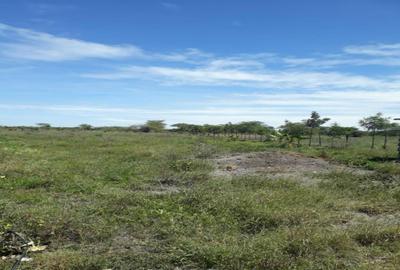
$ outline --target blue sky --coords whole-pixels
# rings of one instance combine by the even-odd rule
[[[129,126],[151,119],[163,119],[170,124],[178,122],[199,123],[220,123],[259,120],[278,127],[285,119],[296,121],[306,118],[313,109],[344,125],[356,125],[360,118],[378,112],[393,117],[400,116],[400,2],[395,0],[317,0],[243,1],[235,0],[127,1],[61,0],[55,1],[1,0],[0,8],[0,125],[33,125],[39,122],[46,122],[59,126],[75,126],[80,124]]]

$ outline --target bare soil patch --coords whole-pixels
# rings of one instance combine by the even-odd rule
[[[307,183],[311,181],[312,174],[325,173],[333,171],[346,171],[354,173],[365,173],[368,171],[348,167],[342,165],[334,164],[328,161],[318,158],[307,157],[298,153],[278,151],[269,151],[267,152],[260,152],[240,154],[235,154],[227,156],[221,156],[214,159],[215,169],[214,176],[225,177],[229,177],[251,175],[267,175],[272,178],[277,177],[295,178]]]

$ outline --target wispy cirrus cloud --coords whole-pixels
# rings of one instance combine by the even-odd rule
[[[127,59],[138,59],[150,61],[179,62],[198,64],[207,61],[213,57],[213,54],[204,52],[195,48],[190,48],[174,52],[164,53],[152,52],[146,51],[137,46],[128,44],[122,45],[112,45],[95,42],[91,42],[78,39],[67,38],[23,28],[14,27],[9,25],[0,23],[0,56],[10,58],[37,61],[57,62],[66,61],[91,59],[95,58],[112,60]]]
[[[147,52],[147,59],[150,60],[156,60],[168,62],[180,62],[192,64],[200,64],[205,63],[209,61],[215,57],[213,54],[205,52],[195,48],[189,48],[182,51],[173,52],[167,53],[153,53]]]
[[[331,68],[337,66],[394,66],[400,66],[400,43],[395,43],[393,44],[381,44],[359,45],[351,45],[344,47],[341,53],[330,55],[320,55],[317,57],[309,57],[305,58],[299,57],[283,57],[282,62],[292,67],[301,67],[301,66],[317,68]]]
[[[400,43],[395,43],[393,44],[378,44],[366,45],[348,46],[344,48],[344,52],[348,53],[349,54],[354,54],[371,56],[384,57],[400,57]]]
[[[307,90],[336,89],[344,90],[349,89],[380,90],[378,89],[400,89],[400,80],[393,78],[385,78],[381,79],[358,75],[353,75],[336,72],[321,72],[269,70],[265,69],[253,71],[249,71],[230,68],[215,68],[211,67],[187,68],[181,68],[154,66],[131,66],[108,73],[95,73],[83,74],[84,77],[91,78],[113,80],[144,78],[166,83],[174,84],[227,86],[232,85],[271,89],[303,89]]]
[[[341,107],[340,111],[347,111],[372,110],[372,111],[384,108],[396,108],[400,101],[400,90],[387,91],[383,90],[379,91],[372,91],[355,90],[351,91],[320,91],[305,93],[255,93],[249,94],[237,93],[232,95],[231,98],[223,100],[215,100],[215,105],[225,104],[227,106],[265,106],[276,107],[284,106],[307,107],[325,110],[336,110]],[[363,104],[363,107],[354,106],[354,104]]]
[[[346,55],[342,55],[338,56],[323,56],[319,58],[306,58],[286,57],[282,58],[283,63],[284,63],[289,67],[308,67],[316,69],[330,69],[339,66],[380,66],[393,67],[400,66],[400,57],[388,57],[382,58],[377,57],[373,58],[356,58],[350,57]]]
[[[143,58],[144,54],[140,48],[130,45],[107,45],[99,43],[85,41],[77,39],[59,37],[46,33],[33,31],[28,29],[19,28],[0,23],[0,55],[4,57],[29,60],[52,61],[58,61],[77,60],[89,58],[112,59],[130,57],[134,56]]]

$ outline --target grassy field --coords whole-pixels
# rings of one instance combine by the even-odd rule
[[[313,172],[310,177],[318,180],[313,184],[307,185],[284,177],[272,178],[267,174],[237,176],[229,178],[214,176],[212,157],[237,153],[277,150],[279,146],[260,142],[247,142],[164,134],[143,134],[123,132],[41,130],[28,132],[0,130],[0,233],[8,229],[25,234],[35,242],[49,247],[41,253],[30,254],[32,261],[22,263],[21,269],[399,269],[400,261],[400,166],[391,160],[396,156],[394,137],[388,150],[378,148],[372,151],[368,149],[369,138],[362,138],[347,148],[296,148],[279,150],[300,152],[307,156],[321,157],[336,162],[368,169],[355,172],[345,170]],[[0,260],[0,269],[10,269],[12,260]]]

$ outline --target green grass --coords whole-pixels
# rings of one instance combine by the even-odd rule
[[[28,236],[36,242],[48,245],[46,252],[31,254],[33,261],[23,263],[22,269],[174,269],[178,266],[182,269],[396,269],[400,262],[400,227],[395,223],[400,203],[400,183],[398,177],[398,165],[378,159],[368,160],[373,157],[394,156],[394,149],[369,151],[367,147],[354,145],[346,149],[312,148],[293,149],[310,155],[323,156],[342,162],[366,167],[377,171],[358,175],[347,172],[320,173],[313,176],[322,179],[317,185],[306,186],[286,179],[270,180],[268,176],[236,177],[230,180],[211,177],[212,163],[207,159],[215,155],[237,152],[265,151],[277,147],[259,142],[247,142],[164,134],[142,134],[121,132],[41,130],[32,132],[0,130],[0,186],[0,228],[9,227]],[[12,262],[0,260],[0,269],[10,269]],[[358,215],[369,220],[365,221],[354,219]]]

